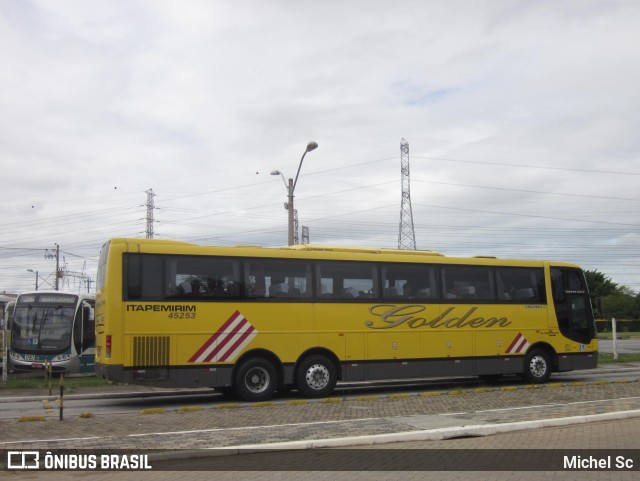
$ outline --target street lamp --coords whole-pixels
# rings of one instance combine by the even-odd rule
[[[35,274],[35,290],[38,291],[38,280],[39,274],[38,276],[38,271],[34,271],[33,269],[27,269],[27,271]]]
[[[280,175],[285,183],[285,188],[287,189],[288,201],[285,205],[285,207],[288,211],[288,245],[294,245],[294,192],[300,172],[303,161],[307,153],[316,149],[318,145],[315,141],[311,141],[307,145],[306,149],[301,158],[296,175],[295,180],[290,178],[288,184],[287,183],[283,174],[277,170],[272,171],[270,175]]]

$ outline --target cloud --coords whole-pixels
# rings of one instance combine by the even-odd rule
[[[59,242],[71,270],[94,273],[101,244],[110,237],[144,235],[146,190],[155,190],[155,232],[163,237],[209,243],[278,245],[286,242],[285,190],[281,180],[268,174],[276,168],[293,178],[307,141],[315,140],[321,146],[306,157],[295,196],[301,224],[309,226],[312,241],[394,247],[397,242],[401,199],[399,142],[403,137],[410,141],[413,213],[418,247],[456,255],[496,254],[501,256],[566,260],[606,273],[619,283],[640,291],[638,257],[628,244],[640,234],[637,183],[640,166],[636,91],[640,73],[635,47],[640,6],[635,2],[500,2],[446,1],[290,2],[136,1],[8,2],[0,6],[0,62],[0,159],[2,167],[0,254],[0,291],[27,289],[33,281],[26,268],[52,269],[42,250]]]

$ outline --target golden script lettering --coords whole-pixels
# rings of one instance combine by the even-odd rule
[[[472,317],[478,307],[476,306],[471,307],[461,316],[457,316],[455,312],[458,307],[449,307],[436,317],[429,319],[423,314],[428,308],[423,305],[404,305],[380,304],[369,307],[369,313],[381,320],[383,324],[375,325],[375,321],[371,320],[364,321],[365,326],[372,329],[391,329],[405,324],[411,328],[419,328],[423,327],[434,328],[460,328],[464,327],[477,328],[483,327],[487,328],[495,326],[506,327],[512,323],[505,317],[498,318],[494,317]]]

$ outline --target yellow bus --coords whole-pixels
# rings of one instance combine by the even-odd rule
[[[259,401],[270,398],[276,390],[295,389],[308,398],[330,396],[337,381],[350,382],[452,376],[498,377],[505,374],[521,374],[528,383],[545,383],[553,372],[595,368],[598,360],[596,333],[590,299],[583,273],[576,265],[558,262],[446,257],[438,252],[312,245],[268,248],[250,246],[210,247],[175,241],[119,238],[108,241],[101,250],[98,270],[96,306],[96,372],[112,381],[172,387],[207,387],[233,391],[242,400]]]

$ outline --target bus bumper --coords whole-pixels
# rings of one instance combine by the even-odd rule
[[[558,355],[558,372],[563,372],[575,370],[593,369],[598,367],[598,351],[594,352],[583,353],[561,354]]]

